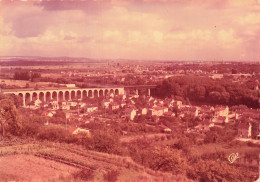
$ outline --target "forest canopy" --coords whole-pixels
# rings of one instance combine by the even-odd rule
[[[181,97],[190,101],[197,103],[205,103],[215,105],[239,105],[243,104],[251,108],[259,108],[258,97],[258,91],[251,89],[247,83],[235,83],[229,80],[221,79],[223,80],[214,80],[210,78],[206,77],[196,76],[180,76],[178,77],[174,77],[166,79],[160,84],[156,88],[155,95],[159,97],[167,97],[176,96]]]

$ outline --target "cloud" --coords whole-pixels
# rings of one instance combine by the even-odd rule
[[[7,7],[2,8],[2,12],[1,13],[5,24],[10,26],[14,35],[21,38],[32,37],[36,37],[43,33],[47,28],[52,19],[48,18],[50,17],[45,15],[48,15],[41,8],[33,6],[32,4],[28,5],[22,4],[24,5],[14,6],[14,4]],[[11,8],[12,9],[12,13],[10,13]]]
[[[154,1],[148,0],[136,0],[126,1],[127,0],[96,1],[92,0],[85,3],[73,3],[69,2],[63,3],[57,2],[53,2],[17,4],[7,4],[1,7],[0,18],[0,55],[30,55],[53,56],[80,56],[96,58],[118,58],[141,59],[179,59],[184,60],[199,59],[208,60],[223,59],[227,60],[239,58],[242,53],[245,59],[259,59],[260,57],[258,53],[260,36],[258,36],[260,32],[259,22],[259,13],[251,0],[246,1],[232,0],[221,1],[217,0],[208,1],[198,0],[199,1],[171,0]]]
[[[260,25],[260,13],[250,13],[245,16],[241,17],[237,20],[239,24],[240,23],[241,25],[256,24]],[[259,7],[260,9],[260,4]]]
[[[37,5],[44,8],[44,10],[51,11],[63,11],[76,10],[80,10],[86,13],[91,14],[97,14],[111,7],[110,1],[103,1],[91,0],[88,0],[84,1],[42,1],[38,3],[34,3]]]

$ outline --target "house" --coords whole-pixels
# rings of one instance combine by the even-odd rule
[[[114,96],[114,93],[110,93],[109,96],[110,98],[114,98],[115,94]]]
[[[122,101],[120,105],[121,109],[122,108],[126,106],[126,102],[124,101]]]
[[[203,105],[202,105],[199,110],[199,114],[212,114],[214,111],[214,107],[213,106]]]
[[[223,78],[223,74],[211,74],[213,75],[209,76],[210,78],[215,79],[222,79]]]
[[[90,136],[90,130],[86,129],[84,129],[77,127],[71,127],[68,129],[71,134],[76,135],[82,133],[86,134],[89,138]]]
[[[60,86],[64,86],[68,88],[75,88],[77,86],[74,84],[59,84]]]
[[[49,106],[49,103],[48,103],[44,101],[43,100],[40,106],[40,107],[44,107],[44,108]]]
[[[139,95],[134,95],[133,98],[137,98],[135,99],[139,98]]]
[[[228,106],[224,107],[225,106],[217,106],[214,110],[215,112],[215,116],[219,117],[217,116],[223,116],[227,117],[229,113],[229,109]]]
[[[72,113],[67,112],[65,113],[66,119],[67,119],[71,117]]]
[[[149,101],[154,101],[154,98],[152,97],[148,97],[148,101],[151,102]]]
[[[59,109],[59,105],[57,100],[52,100],[51,99],[50,104],[51,109],[55,110]]]
[[[83,102],[79,102],[78,104],[80,108],[82,108],[86,106],[87,104]]]
[[[109,105],[111,101],[108,99],[104,99],[102,102],[102,107],[105,108],[109,108]]]
[[[135,120],[134,119],[136,115],[136,110],[132,108],[129,108],[125,110],[126,119],[127,118],[131,120]]]
[[[151,108],[156,106],[155,103],[156,102],[150,101],[147,103],[147,107]]]
[[[160,125],[159,126],[163,132],[168,133],[172,132],[172,130],[168,127],[162,124]]]
[[[211,121],[207,119],[204,120],[200,123],[204,126],[208,126],[210,128],[215,126],[215,124]]]
[[[143,115],[147,115],[148,111],[148,109],[146,108],[142,108],[141,111],[142,116]]]
[[[58,102],[59,104],[59,108],[63,110],[70,110],[70,106],[69,106],[67,101],[63,100],[62,100]]]
[[[212,121],[215,123],[228,123],[229,121],[229,117],[228,116],[224,117],[226,116],[220,116],[216,117],[213,117]]]
[[[110,103],[109,108],[110,106],[110,110],[115,110],[120,108],[120,105],[118,103],[114,102],[112,103]]]
[[[152,108],[149,110],[149,115],[154,116],[162,116],[163,114],[163,107],[156,106]]]
[[[214,127],[214,123],[209,120],[205,119],[207,120],[204,120],[196,126],[194,127],[197,131],[201,132],[205,132],[210,131],[210,128],[213,127]]]
[[[166,112],[164,112],[164,116],[169,117],[175,117],[175,113],[174,113],[170,111]]]
[[[251,119],[260,120],[260,112],[258,111],[259,112],[255,111],[250,111],[252,110],[246,112],[242,112],[241,114],[242,118],[246,118]]]
[[[238,137],[245,138],[251,138],[252,134],[252,127],[251,123],[247,122],[248,123],[240,123],[238,126]]]
[[[163,105],[164,103],[164,101],[160,99],[159,99],[155,101],[158,105],[159,104]]]
[[[86,105],[85,107],[85,111],[88,112],[93,112],[99,109],[98,108],[96,105]]]
[[[187,106],[180,109],[180,111],[179,116],[182,117],[180,116],[184,117],[186,115],[191,115],[195,117],[199,116],[198,115],[198,108],[196,107],[191,107]]]
[[[68,101],[67,104],[70,108],[71,109],[75,109],[77,107],[78,103],[79,102],[73,101]]]
[[[164,116],[162,115],[166,112],[168,112],[168,108],[163,106],[155,106],[151,108],[148,112],[149,115],[154,116]]]
[[[172,102],[173,107],[175,107],[179,109],[182,107],[182,101],[177,101],[173,103]]]
[[[34,103],[35,107],[41,107],[42,101],[40,99],[36,99]]]
[[[57,112],[55,111],[48,111],[43,113],[44,116],[53,117],[53,115]]]
[[[126,95],[117,95],[116,99],[117,98],[119,100],[125,100],[126,99]]]
[[[174,99],[166,99],[164,102],[165,106],[169,107],[173,107],[174,101]]]
[[[131,104],[135,104],[136,103],[132,100],[130,100]]]
[[[168,108],[167,107],[163,107],[163,112],[165,112],[163,113],[168,112]]]

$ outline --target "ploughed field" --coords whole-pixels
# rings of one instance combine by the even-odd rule
[[[76,145],[45,142],[38,142],[31,144],[24,144],[5,146],[0,146],[0,181],[27,181],[25,182],[34,181],[81,181],[80,177],[75,179],[75,174],[83,170],[91,171],[93,178],[91,181],[104,181],[104,175],[109,171],[113,170],[118,172],[117,181],[177,181],[183,177],[177,177],[167,173],[156,172],[139,165],[135,163],[129,158],[86,150],[82,147]]]

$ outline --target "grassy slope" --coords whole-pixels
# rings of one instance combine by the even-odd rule
[[[17,154],[28,154],[54,161],[76,167],[80,170],[81,169],[85,169],[92,170],[94,175],[94,181],[103,181],[103,175],[107,172],[113,169],[119,172],[118,181],[187,181],[186,177],[180,176],[174,176],[168,173],[163,173],[154,171],[146,168],[133,162],[129,157],[125,157],[97,152],[87,150],[82,147],[76,145],[46,142],[36,142],[33,144],[24,144],[18,145],[4,146],[0,147],[1,152],[3,156],[9,155],[10,156]],[[18,176],[6,176],[0,172],[0,181],[17,180]],[[61,177],[54,180],[56,181],[76,181],[72,176],[68,177]]]

